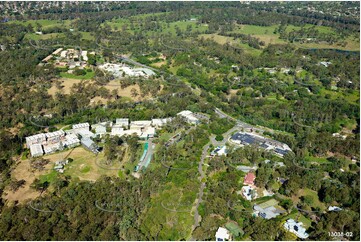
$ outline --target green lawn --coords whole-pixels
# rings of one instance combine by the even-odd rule
[[[57,178],[58,172],[54,170],[52,170],[49,174],[43,175],[39,177],[40,182],[42,183],[46,182],[51,183],[53,183],[56,178]]]
[[[320,201],[318,196],[317,192],[307,188],[300,190],[299,195],[300,196],[311,196],[313,199],[313,204],[312,202],[311,206],[316,208],[317,207],[321,209],[321,210],[325,210],[326,208],[325,204]]]
[[[327,157],[318,157],[310,156],[306,156],[305,159],[306,162],[310,162],[325,163],[329,163],[329,160],[328,162]]]
[[[267,44],[284,44],[288,42],[279,38],[279,34],[273,34],[274,30],[279,26],[277,25],[266,26],[246,25],[238,25],[234,31],[231,31],[231,33],[237,33],[248,34],[258,38],[263,41]],[[293,43],[296,47],[301,48],[313,48],[336,49],[356,51],[360,50],[359,42],[359,38],[355,38],[351,36],[346,38],[347,44],[345,47],[335,44],[330,45],[326,43],[303,43],[305,44],[297,43]],[[317,30],[322,33],[338,33],[334,29],[324,26],[315,26]],[[302,28],[299,26],[288,25],[286,29],[287,33],[292,30],[298,30]],[[304,27],[308,28],[314,25],[308,24]]]
[[[48,20],[42,19],[40,20],[33,20],[19,21],[21,20],[13,21],[12,21],[8,23],[13,23],[25,25],[26,26],[30,24],[35,28],[36,28],[37,24],[40,24],[44,29],[58,26],[59,27],[70,27],[72,20]]]
[[[336,91],[328,90],[324,88],[322,88],[320,94],[323,96],[329,95],[331,99],[334,99],[343,98],[350,103],[354,104],[358,104],[359,102],[359,97],[360,99],[359,92],[357,91],[353,91],[352,93],[348,93],[339,89]]]
[[[86,40],[94,40],[94,38],[91,34],[90,32],[79,32],[82,34],[82,38]]]
[[[25,36],[26,39],[35,40],[44,40],[48,39],[64,37],[64,34],[60,33],[53,33],[40,35],[33,33],[27,33]]]
[[[59,75],[64,78],[77,79],[84,80],[88,80],[93,78],[95,74],[92,70],[91,72],[86,72],[86,74],[81,76],[76,76],[78,75],[68,73],[66,72],[61,72]]]

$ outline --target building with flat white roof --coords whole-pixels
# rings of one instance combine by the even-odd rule
[[[56,131],[48,133],[45,134],[47,139],[47,143],[53,143],[60,142],[60,140],[63,136],[64,138],[65,132],[63,130],[59,130],[57,131]]]
[[[46,135],[44,133],[40,133],[40,134],[33,135],[28,137],[26,137],[26,140],[27,148],[30,148],[30,145],[35,144],[41,144],[46,141]]]
[[[82,60],[87,61],[88,61],[88,58],[87,53],[89,52],[85,51],[81,51],[81,54]]]
[[[217,231],[215,237],[216,235],[216,241],[229,241],[230,239],[230,235],[229,231],[225,228],[221,227],[219,227]]]
[[[176,115],[184,117],[187,121],[189,123],[194,124],[198,124],[200,122],[198,118],[194,116],[193,112],[192,112],[188,110],[185,110],[180,112]]]
[[[303,224],[302,222],[296,222],[296,221],[292,219],[288,219],[284,225],[284,228],[290,232],[294,234],[298,237],[302,239],[305,239],[309,237],[308,233],[306,233],[306,230],[303,226],[302,228]]]
[[[86,138],[84,137],[90,138],[94,138],[95,136],[96,135],[92,132],[88,130],[84,129],[78,129],[80,130],[76,130],[75,133],[81,136],[81,138]]]
[[[130,129],[135,128],[135,129],[139,127],[141,127],[142,128],[151,126],[152,122],[153,121],[147,120],[141,120],[139,121],[134,121],[130,122]]]
[[[342,209],[342,208],[335,206],[329,206],[328,209],[328,211],[341,211]]]
[[[74,147],[80,145],[80,141],[76,135],[74,134],[70,134],[66,135],[65,140],[61,143],[66,147],[70,147],[68,148]]]
[[[41,156],[44,154],[42,147],[42,145],[40,144],[34,144],[30,145],[30,152],[32,157],[36,157]]]
[[[219,147],[219,146],[211,152],[212,157],[213,156],[218,155],[218,156],[227,155],[227,148],[228,147],[224,146]]]
[[[114,136],[119,136],[119,137],[123,135],[124,133],[124,128],[120,125],[115,124],[117,125],[113,125],[111,130],[111,134],[109,135]]]
[[[78,123],[80,124],[76,124],[72,125],[72,129],[74,130],[81,129],[89,130],[90,126],[89,123]]]
[[[155,128],[153,127],[146,127],[148,128],[144,128],[142,131],[141,135],[139,137],[143,139],[153,138],[155,136],[156,132]]]
[[[126,128],[130,127],[129,126],[129,119],[127,118],[117,118],[116,121],[116,125],[120,125],[125,127]]]
[[[67,54],[67,50],[63,50],[62,52],[61,50],[60,57],[62,58],[66,58]]]
[[[95,136],[95,134],[90,131],[90,127],[89,123],[82,123],[73,125],[72,124],[73,132],[79,135],[83,138],[94,138]]]
[[[96,135],[100,135],[98,136],[102,137],[107,133],[106,128],[105,126],[101,125],[97,125],[95,129],[95,130]]]
[[[64,48],[59,48],[52,53],[54,55],[58,55],[63,49]]]
[[[165,118],[161,119],[152,119],[152,126],[157,127],[155,128],[160,128],[166,124],[167,123],[172,121],[172,118]]]
[[[45,154],[50,154],[63,149],[63,147],[62,143],[58,142],[56,143],[43,145],[44,150]]]

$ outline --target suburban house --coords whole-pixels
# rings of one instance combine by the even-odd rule
[[[335,206],[329,206],[328,209],[328,211],[339,211],[344,210],[342,208]]]
[[[227,153],[226,146],[223,146],[219,147],[219,146],[211,152],[211,156],[214,156],[219,155],[217,156],[227,155]]]
[[[241,190],[241,194],[246,200],[250,201],[258,197],[258,196],[257,192],[255,188],[251,186],[243,186]]]
[[[231,236],[230,235],[229,231],[225,228],[221,227],[219,227],[217,231],[215,237],[216,235],[216,241],[230,241]]]
[[[299,238],[304,239],[308,238],[308,233],[306,233],[306,230],[303,226],[302,228],[303,224],[302,222],[296,222],[296,221],[292,219],[288,219],[284,225],[284,228],[288,231],[294,234]]]
[[[247,185],[254,186],[254,182],[256,177],[255,174],[250,172],[251,173],[247,173],[244,179],[244,184]]]
[[[331,64],[333,63],[331,62],[323,61],[318,64],[325,66],[326,67],[327,67]]]
[[[272,199],[263,203],[254,205],[254,209],[257,215],[265,219],[269,219],[274,218],[286,212],[286,210],[279,206],[278,205],[278,201],[274,199]]]

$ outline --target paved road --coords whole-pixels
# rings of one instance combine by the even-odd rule
[[[200,218],[199,219],[200,216],[198,212],[198,210],[199,204],[204,200],[202,200],[204,188],[205,188],[206,184],[203,180],[205,177],[206,176],[204,171],[203,170],[203,166],[204,160],[208,154],[208,150],[210,145],[210,142],[203,147],[202,155],[198,166],[198,172],[200,173],[200,177],[199,178],[201,182],[201,184],[199,190],[198,197],[195,206],[194,223],[192,227],[192,233],[194,229],[199,226]]]
[[[267,131],[274,134],[275,130],[265,127],[261,127],[252,125],[239,120],[234,118],[231,116],[227,114],[221,110],[217,108],[215,108],[215,112],[219,115],[218,116],[223,118],[226,117],[236,122],[236,123],[240,128],[249,129],[253,129],[253,131],[258,131],[261,133],[265,132],[263,131]]]

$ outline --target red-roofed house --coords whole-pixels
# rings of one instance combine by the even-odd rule
[[[256,177],[254,173],[247,173],[244,179],[244,184],[249,185],[255,186],[254,185],[254,181]]]

